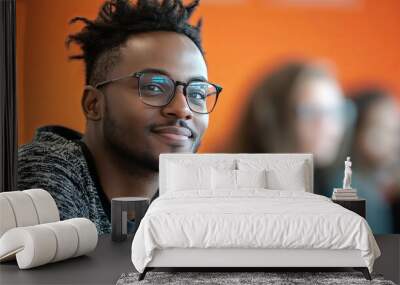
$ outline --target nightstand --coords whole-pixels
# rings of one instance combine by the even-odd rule
[[[338,204],[345,208],[354,212],[358,214],[364,218],[366,218],[366,201],[365,199],[345,200],[340,200],[332,199],[333,202]]]
[[[139,226],[140,223],[145,214],[150,203],[150,199],[145,197],[120,197],[118,198],[113,198],[111,202],[111,214],[112,240],[120,242],[126,240],[128,234],[134,234]],[[128,216],[128,212],[133,212],[135,217],[134,221],[129,221]]]

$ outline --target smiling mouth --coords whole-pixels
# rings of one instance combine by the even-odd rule
[[[174,140],[182,141],[189,140],[189,137],[187,136],[174,134],[172,133],[156,133],[159,135],[169,139]]]
[[[183,127],[169,126],[165,126],[163,127],[157,127],[152,130],[152,132],[156,134],[163,142],[169,145],[176,146],[183,146],[188,144],[193,137],[192,131],[187,128]]]

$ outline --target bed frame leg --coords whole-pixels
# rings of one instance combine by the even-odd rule
[[[140,281],[144,279],[147,272],[149,271],[147,267],[146,267],[143,272],[139,274],[138,281]]]
[[[360,271],[362,272],[365,278],[365,279],[370,280],[372,280],[371,276],[367,267],[357,267],[353,269],[356,269],[354,270]]]

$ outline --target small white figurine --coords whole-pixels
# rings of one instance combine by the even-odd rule
[[[345,162],[344,181],[343,179],[343,189],[352,189],[351,185],[352,173],[352,168],[351,170],[352,163],[349,156],[348,158],[347,156],[347,160]]]

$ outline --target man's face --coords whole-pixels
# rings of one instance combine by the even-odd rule
[[[153,107],[144,104],[139,97],[138,90],[138,78],[130,78],[106,85],[102,90],[105,95],[105,106],[103,120],[103,135],[107,146],[120,155],[153,170],[158,170],[158,158],[160,153],[183,152],[197,152],[202,136],[208,125],[208,114],[200,114],[192,112],[187,105],[182,86],[177,87],[175,97],[166,107]],[[121,48],[121,55],[117,65],[107,74],[107,79],[117,78],[136,72],[147,70],[158,70],[176,81],[187,82],[194,78],[202,78],[207,79],[207,67],[201,52],[190,39],[183,35],[171,32],[150,32],[141,34],[129,39]]]

